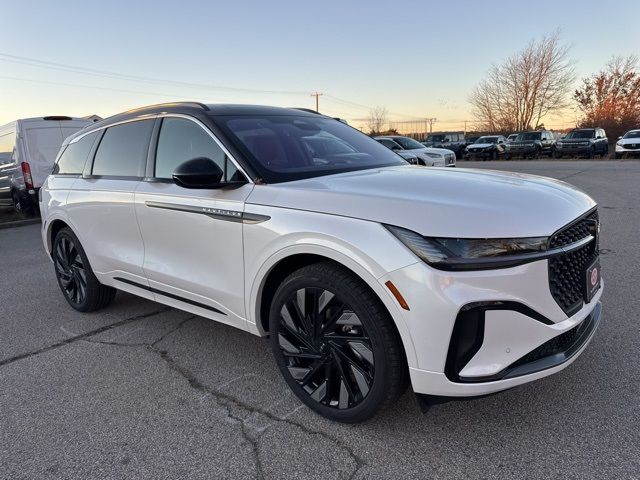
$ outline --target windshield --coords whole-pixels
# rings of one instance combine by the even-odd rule
[[[393,137],[393,140],[402,146],[403,148],[411,150],[414,149],[421,149],[425,148],[425,146],[415,140],[412,139],[408,137]]]
[[[540,140],[541,138],[541,133],[539,132],[526,132],[528,133],[523,133],[518,136],[518,140],[521,141],[527,141]]]
[[[426,142],[441,142],[444,140],[445,136],[446,135],[438,134],[436,135],[428,135],[426,139]]]
[[[482,136],[477,139],[474,143],[482,144],[483,143],[495,143],[499,140],[497,136]]]
[[[570,139],[587,139],[594,138],[595,136],[595,130],[575,130],[568,133],[565,138]]]
[[[622,137],[625,138],[640,138],[640,130],[633,130],[628,132]]]
[[[263,178],[269,183],[274,183],[356,170],[407,164],[386,147],[355,129],[335,120],[320,116],[271,115],[263,116],[243,116],[217,116],[213,118],[239,150],[250,160]]]

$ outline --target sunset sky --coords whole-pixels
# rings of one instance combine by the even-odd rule
[[[526,2],[490,1],[405,2],[350,1],[207,1],[38,1],[4,1],[0,18],[0,125],[17,118],[46,115],[106,116],[137,106],[174,100],[265,104],[314,108],[313,90],[321,92],[320,111],[358,124],[372,106],[386,106],[393,121],[437,117],[436,129],[462,129],[465,120],[471,120],[468,94],[490,66],[524,47],[531,40],[560,28],[563,41],[570,45],[579,78],[600,69],[612,55],[640,54],[640,1],[546,1]],[[570,112],[563,118],[549,119],[548,125],[557,128],[569,126],[574,119]]]

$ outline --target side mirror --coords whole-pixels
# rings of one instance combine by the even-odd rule
[[[621,136],[620,135],[617,139],[618,140],[620,140],[624,137]]]
[[[225,185],[222,181],[224,173],[220,167],[215,162],[208,158],[202,157],[198,157],[184,162],[176,167],[172,175],[173,180],[176,184],[185,188],[202,189],[207,189],[220,188]]]

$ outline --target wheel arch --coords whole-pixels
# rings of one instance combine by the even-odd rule
[[[249,329],[258,335],[265,336],[269,334],[268,313],[273,295],[284,278],[294,271],[304,266],[315,263],[328,261],[347,269],[361,280],[381,302],[392,319],[403,348],[407,362],[409,366],[416,366],[417,362],[413,342],[401,311],[394,297],[377,279],[368,269],[351,258],[339,252],[323,246],[307,246],[303,249],[299,246],[292,247],[273,255],[261,270],[262,274],[256,277],[249,297],[250,307]]]

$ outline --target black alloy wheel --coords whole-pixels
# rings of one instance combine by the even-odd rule
[[[115,289],[101,284],[94,275],[86,255],[78,239],[69,227],[65,227],[60,230],[54,238],[51,255],[53,260],[57,280],[63,294],[68,303],[75,309],[82,312],[90,312],[104,307],[113,301],[116,293]]]
[[[277,290],[270,311],[270,327],[272,347],[278,366],[293,392],[308,406],[327,418],[350,423],[362,421],[372,416],[378,409],[396,399],[406,387],[407,368],[399,339],[388,315],[376,297],[353,274],[333,264],[321,263],[304,267],[288,277]]]
[[[87,280],[84,263],[78,249],[73,241],[68,236],[63,236],[56,244],[53,254],[54,263],[58,279],[63,293],[69,302],[76,305],[81,305],[86,298]]]

